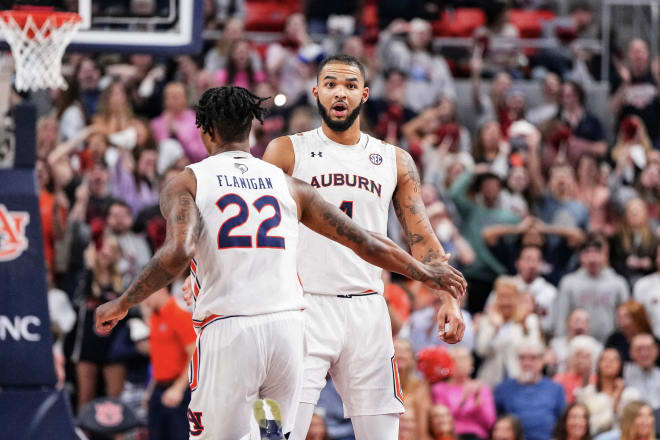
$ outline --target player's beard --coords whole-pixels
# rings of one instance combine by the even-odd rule
[[[348,115],[345,120],[333,120],[328,113],[325,108],[320,102],[319,98],[317,96],[317,106],[320,114],[323,120],[329,128],[333,131],[339,132],[343,132],[349,129],[353,124],[359,115],[361,110],[362,105],[365,100],[361,100],[360,104],[351,112]]]

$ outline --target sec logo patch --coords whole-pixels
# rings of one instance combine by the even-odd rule
[[[369,157],[370,161],[375,165],[380,165],[382,162],[383,161],[382,156],[376,153],[372,153]]]

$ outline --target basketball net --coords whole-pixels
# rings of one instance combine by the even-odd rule
[[[11,48],[12,54],[15,61],[16,77],[15,88],[20,91],[35,90],[46,88],[67,88],[67,84],[61,73],[62,58],[66,48],[71,41],[81,22],[80,15],[73,13],[68,13],[22,10],[0,11],[0,29]]]

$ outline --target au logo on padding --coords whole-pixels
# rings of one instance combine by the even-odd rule
[[[13,260],[19,257],[28,247],[28,240],[25,233],[26,227],[29,222],[29,213],[24,211],[8,211],[4,204],[0,204],[0,262]]]

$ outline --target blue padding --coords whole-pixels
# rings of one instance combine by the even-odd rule
[[[2,390],[0,394],[0,438],[15,440],[72,440],[78,438],[74,432],[72,415],[65,392],[53,390]]]

